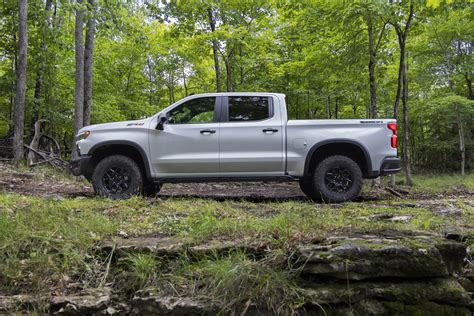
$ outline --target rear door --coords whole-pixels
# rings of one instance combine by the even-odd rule
[[[170,177],[175,178],[202,177],[217,177],[219,170],[219,149],[218,144],[220,107],[219,106],[221,97],[216,97],[200,97],[189,100],[169,110],[166,114],[168,120],[163,126],[163,131],[153,130],[149,139],[152,162],[156,176],[164,178]]]
[[[280,114],[272,96],[236,96],[223,97],[223,103],[219,136],[219,152],[220,172],[221,176],[237,176],[248,177],[264,175],[271,176],[279,176],[284,174],[283,135],[283,126]]]

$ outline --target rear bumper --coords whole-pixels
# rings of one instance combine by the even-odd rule
[[[401,162],[400,158],[396,157],[386,157],[382,162],[382,164],[380,170],[380,175],[384,175],[398,173],[401,169]]]
[[[92,157],[93,156],[86,155],[82,155],[77,158],[73,160],[71,160],[69,166],[72,174],[76,176],[83,175],[85,175],[88,165]]]

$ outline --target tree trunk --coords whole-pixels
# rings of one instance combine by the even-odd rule
[[[403,109],[403,117],[404,127],[403,131],[404,145],[403,151],[404,165],[407,185],[412,186],[413,184],[411,172],[410,147],[409,143],[410,139],[409,113],[408,102],[408,88],[407,73],[408,67],[405,63],[402,76],[403,82],[403,95],[402,99]]]
[[[370,107],[369,111],[370,115],[370,118],[375,119],[377,116],[377,105],[376,82],[375,72],[376,58],[376,52],[373,50],[375,49],[372,21],[370,14],[368,18],[367,17],[368,30],[369,48],[368,46],[369,60],[368,67],[369,77],[370,99]]]
[[[214,60],[215,69],[216,83],[216,90],[217,92],[221,92],[221,76],[219,63],[218,50],[218,43],[216,39],[212,39],[212,43]],[[215,21],[213,15],[212,8],[208,8],[208,15],[211,32],[215,32]]]
[[[232,76],[232,69],[230,61],[228,57],[226,58],[224,58],[226,70],[226,78],[227,90],[228,92],[232,92],[234,91],[233,87]]]
[[[331,109],[330,100],[330,96],[327,96],[326,104],[326,108],[327,114],[328,119],[331,119]]]
[[[397,89],[394,107],[394,117],[397,121],[398,119],[398,113],[399,109],[400,101],[402,97],[403,83],[403,78],[405,67],[405,45],[403,39],[401,39],[402,34],[398,34],[398,31],[397,33],[399,43],[400,53],[399,63],[398,76],[397,85]]]
[[[19,0],[19,31],[18,48],[19,54],[18,67],[16,70],[16,95],[14,105],[13,122],[14,126],[13,147],[14,163],[17,164],[23,159],[24,155],[23,143],[24,129],[24,120],[25,108],[26,90],[27,68],[27,20],[28,0]]]
[[[239,54],[240,60],[239,58],[240,64],[240,88],[239,86],[240,91],[241,91],[244,81],[244,69],[242,65],[242,44],[240,44],[239,47]]]
[[[94,0],[88,0],[89,8],[91,12],[86,24],[86,36],[85,40],[84,61],[84,92],[83,125],[86,126],[90,125],[91,118],[92,98],[93,72],[93,59],[95,36],[95,7]]]
[[[466,83],[468,91],[468,97],[470,100],[474,100],[474,96],[472,86],[472,80],[467,72],[465,74]]]
[[[41,138],[42,135],[41,130],[41,124],[44,122],[48,122],[45,120],[39,120],[35,122],[34,127],[34,133],[31,141],[29,146],[33,149],[33,150],[30,150],[29,150],[27,158],[27,165],[29,166],[33,166],[37,161],[35,152],[33,151],[34,150],[38,150],[39,146],[39,142]]]
[[[41,101],[42,87],[42,71],[43,65],[40,65],[40,69],[38,71],[36,75],[36,79],[34,92],[33,111],[30,123],[30,138],[31,140],[34,136],[35,132],[35,123],[39,120],[40,112]]]
[[[170,72],[168,78],[169,83],[168,87],[169,95],[169,100],[170,104],[173,104],[175,102],[174,91],[174,77],[172,73],[173,72]]]
[[[183,73],[183,84],[185,91],[185,95],[187,98],[188,94],[188,91],[186,79],[185,67],[185,63],[183,61],[182,75]]]
[[[34,94],[33,113],[30,123],[30,139],[34,138],[35,128],[35,123],[39,120],[40,116],[41,104],[41,96],[43,92],[43,73],[45,70],[45,66],[47,58],[48,45],[47,44],[46,33],[51,24],[51,17],[50,13],[52,5],[52,0],[47,0],[45,5],[45,9],[46,17],[44,23],[41,28],[42,28],[41,40],[40,59],[39,66],[36,74],[36,78]]]
[[[75,141],[75,137],[80,129],[83,127],[84,103],[84,58],[83,35],[83,12],[81,7],[76,10],[75,27],[75,60],[76,64],[75,81],[75,100],[74,123],[74,127],[73,142],[71,150],[72,152],[72,159],[77,158],[78,154],[76,148]],[[82,0],[77,0],[78,6],[82,6]]]
[[[459,108],[459,104],[456,102],[455,106],[457,123],[458,127],[459,141],[459,147],[461,158],[461,175],[464,176],[465,174],[465,141],[463,127]]]

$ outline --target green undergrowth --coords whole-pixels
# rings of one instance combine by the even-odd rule
[[[94,277],[91,267],[96,263],[89,253],[94,244],[104,236],[114,233],[114,226],[108,217],[96,211],[79,207],[74,201],[66,200],[60,202],[41,198],[25,197],[14,194],[0,194],[0,289],[14,289],[18,291],[40,291],[45,289],[50,281],[54,283],[73,277],[86,279]]]
[[[123,201],[95,198],[32,197],[11,193],[0,193],[0,292],[12,293],[49,291],[54,288],[64,289],[68,282],[79,282],[85,286],[97,286],[105,284],[113,278],[115,267],[108,267],[109,259],[98,253],[95,246],[103,239],[120,238],[124,236],[154,236],[163,234],[185,239],[190,244],[204,244],[212,240],[228,241],[264,245],[273,252],[287,252],[296,241],[319,241],[331,235],[357,236],[363,234],[392,234],[404,236],[429,232],[440,236],[447,227],[456,226],[460,230],[472,235],[474,223],[474,207],[471,198],[461,198],[454,201],[441,199],[434,203],[428,200],[394,199],[348,203],[336,205],[316,204],[306,200],[255,203],[244,200],[217,201],[212,199],[180,198],[146,199],[137,197]],[[233,306],[232,297],[222,297],[218,289],[232,287],[233,282],[246,285],[229,293],[243,291],[241,299],[252,303],[257,301],[272,309],[279,309],[277,302],[266,302],[263,297],[283,302],[285,298],[271,293],[280,292],[292,298],[293,307],[298,301],[296,293],[291,292],[291,276],[287,275],[288,267],[274,265],[274,261],[266,261],[235,253],[225,257],[206,257],[188,260],[185,256],[172,264],[178,264],[177,268],[166,274],[178,287],[180,278],[184,283],[183,288],[203,277],[211,286],[197,294],[215,296],[221,306]],[[166,282],[157,272],[171,263],[165,263],[159,258],[144,254],[131,255],[122,263],[133,276],[133,289],[143,288],[155,282]],[[380,216],[381,213],[395,216],[408,215],[403,219],[395,222]],[[454,208],[456,212],[443,216],[434,208]],[[227,280],[219,271],[232,271]],[[266,278],[274,280],[276,284],[263,282]],[[255,274],[241,280],[250,271]],[[430,180],[438,184],[445,180]]]
[[[195,260],[190,260],[184,255],[169,262],[149,254],[133,254],[128,257],[117,277],[123,280],[125,275],[132,279],[132,285],[138,286],[134,289],[142,289],[146,292],[168,296],[186,297],[207,302],[219,312],[244,314],[249,309],[256,306],[272,312],[272,314],[290,314],[304,303],[304,298],[301,294],[301,290],[295,282],[300,270],[291,266],[286,253],[279,251],[275,251],[264,257],[257,259],[252,255],[236,249],[224,255],[218,254],[203,256]]]
[[[460,174],[431,174],[416,174],[412,175],[414,186],[409,190],[413,193],[453,193],[465,190],[474,190],[474,174],[468,173],[462,177]],[[405,175],[401,173],[396,175],[396,184],[405,184]],[[389,177],[385,177],[387,184],[390,182]]]

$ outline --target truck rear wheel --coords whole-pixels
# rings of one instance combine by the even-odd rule
[[[144,185],[143,190],[144,197],[145,196],[150,197],[154,197],[160,192],[161,188],[161,184],[147,181]]]
[[[98,195],[115,199],[124,199],[141,193],[143,189],[143,177],[140,168],[134,160],[126,156],[120,155],[114,155],[105,158],[98,163],[93,172],[92,179],[92,183],[94,190]]]
[[[358,164],[353,160],[348,157],[340,155],[337,155],[328,157],[319,163],[316,167],[313,176],[313,184],[315,193],[312,197],[313,199],[322,200],[331,203],[339,203],[353,200],[358,197],[361,191],[363,179],[361,170]]]

